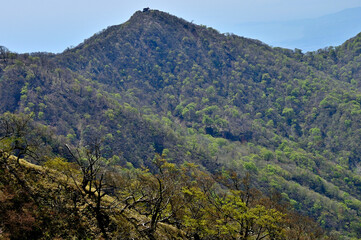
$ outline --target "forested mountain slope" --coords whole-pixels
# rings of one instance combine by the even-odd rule
[[[102,138],[102,154],[115,164],[153,167],[152,160],[155,154],[166,153],[169,161],[180,164],[186,161],[200,164],[208,172],[215,173],[233,168],[241,177],[250,174],[253,186],[268,194],[275,189],[295,209],[315,219],[320,225],[340,238],[361,237],[360,196],[361,178],[360,174],[361,150],[359,143],[361,139],[360,40],[358,36],[337,47],[304,54],[299,51],[270,47],[258,41],[229,34],[222,34],[211,28],[196,25],[163,12],[151,10],[144,12],[136,12],[126,23],[108,28],[88,39],[78,46],[57,55],[40,53],[18,55],[3,49],[0,60],[0,112],[22,112],[31,114],[36,121],[49,126],[68,144],[85,146],[95,138]],[[54,152],[61,155],[65,150],[61,146]]]

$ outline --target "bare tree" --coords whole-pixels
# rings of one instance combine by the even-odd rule
[[[0,62],[4,62],[6,64],[8,60],[10,51],[5,47],[4,46],[0,46]]]
[[[70,154],[75,162],[79,165],[81,173],[81,182],[80,187],[77,180],[73,175],[72,177],[76,186],[85,196],[89,196],[92,200],[87,203],[91,210],[92,210],[97,221],[97,224],[102,234],[104,239],[109,239],[107,232],[107,228],[109,224],[109,217],[103,209],[110,207],[103,207],[103,199],[106,194],[106,191],[109,186],[105,183],[105,176],[106,172],[104,167],[102,165],[102,159],[100,149],[100,141],[95,140],[94,142],[81,150],[77,149],[73,150],[67,145],[66,146]]]
[[[42,139],[42,135],[41,131],[38,127],[34,125],[31,115],[6,113],[0,117],[0,151],[7,155],[7,158],[14,155],[19,166],[19,159],[25,157],[29,157],[37,162],[39,160],[38,149],[44,145]]]

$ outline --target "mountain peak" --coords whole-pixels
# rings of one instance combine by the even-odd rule
[[[227,61],[229,65],[232,58],[235,59],[239,56],[245,54],[242,49],[246,49],[250,45],[261,46],[268,50],[272,49],[258,41],[244,38],[233,35],[225,35],[212,28],[201,25],[194,24],[183,19],[162,11],[149,9],[135,12],[126,23],[118,25],[112,26],[88,39],[84,43],[73,49],[64,53],[61,58],[69,60],[71,63],[74,57],[82,56],[79,62],[84,70],[90,66],[89,62],[94,60],[94,56],[98,56],[97,59],[102,59],[102,64],[109,65],[117,65],[117,68],[129,68],[133,61],[127,57],[132,54],[141,57],[147,56],[147,62],[151,58],[155,58],[160,61],[159,64],[163,65],[162,61],[168,56],[171,60],[184,55],[190,57],[187,62],[200,64],[203,61],[216,65],[217,68],[220,63],[218,61],[219,56],[227,55]],[[232,52],[226,45],[227,42],[231,44],[235,44]],[[99,72],[102,68],[99,61]],[[174,57],[172,52],[178,52]]]
[[[129,23],[133,25],[139,23],[144,24],[144,26],[148,26],[152,23],[156,23],[168,25],[171,24],[175,27],[179,25],[187,25],[192,23],[190,23],[185,20],[178,17],[162,11],[150,9],[145,11],[145,8],[143,11],[139,11],[135,12],[132,16],[126,23],[126,24],[130,24]]]

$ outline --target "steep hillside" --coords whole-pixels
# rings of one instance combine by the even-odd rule
[[[39,53],[18,55],[3,50],[0,59],[0,112],[22,112],[31,114],[36,121],[49,126],[59,135],[63,142],[75,146],[85,146],[97,139],[102,139],[102,155],[113,163],[124,167],[131,164],[136,167],[146,166],[155,171],[152,161],[155,155],[165,153],[172,163],[194,162],[203,166],[206,171],[217,174],[228,169],[233,169],[242,177],[250,175],[253,186],[268,194],[275,190],[295,209],[315,219],[320,225],[340,238],[360,237],[361,186],[360,165],[361,147],[358,143],[361,139],[361,95],[359,85],[359,37],[350,40],[341,46],[307,54],[280,48],[272,48],[258,41],[231,35],[225,35],[205,26],[199,26],[163,12],[152,10],[145,12],[136,12],[126,23],[108,28],[88,39],[78,46],[57,55]],[[59,146],[55,152],[71,161],[63,146]]]
[[[177,145],[183,146],[182,140],[176,137],[174,132],[170,127],[141,114],[138,110],[127,103],[119,103],[120,95],[107,92],[104,85],[63,68],[57,68],[48,56],[40,54],[39,56],[18,56],[14,59],[10,59],[5,63],[1,73],[0,92],[1,101],[0,106],[1,112],[21,112],[32,114],[33,118],[40,122],[53,127],[57,134],[64,135],[64,141],[74,144],[86,144],[96,138],[102,138],[107,147],[104,153],[107,157],[114,157],[119,164],[130,162],[136,166],[148,165],[153,158],[155,153],[161,153],[164,148],[173,149],[177,148],[181,150],[172,150],[172,154],[183,156],[185,160],[189,158],[185,154],[184,147],[177,147]]]
[[[21,160],[18,166],[12,158],[4,163],[4,156],[1,154],[0,165],[0,213],[1,217],[0,226],[0,239],[68,239],[72,238],[81,239],[149,239],[130,219],[134,220],[138,224],[146,222],[147,218],[133,210],[125,209],[123,205],[116,207],[114,198],[109,196],[102,196],[101,207],[102,215],[106,223],[106,235],[102,235],[102,230],[99,226],[99,218],[96,212],[96,198],[82,192],[77,183],[79,173],[76,167],[68,164],[57,158],[48,161],[45,168]],[[156,239],[185,239],[185,233],[168,224],[159,224],[158,228],[154,235]]]
[[[154,164],[158,170],[153,174],[146,169],[137,169],[130,165],[122,167],[101,156],[99,144],[88,145],[84,148],[75,148],[67,146],[72,162],[68,162],[61,158],[48,155],[42,166],[32,164],[19,158],[21,155],[33,160],[40,159],[36,155],[43,152],[50,145],[43,137],[43,132],[34,133],[42,127],[23,114],[16,115],[8,113],[1,117],[0,123],[2,127],[12,121],[14,126],[0,132],[0,231],[0,239],[128,239],[221,239],[247,238],[262,239],[293,239],[298,236],[307,239],[329,239],[324,231],[309,218],[297,214],[275,193],[269,198],[250,186],[248,178],[240,179],[237,173],[226,171],[217,175],[210,175],[191,162],[178,165],[169,163],[165,154],[155,156]],[[54,134],[49,138],[57,138]]]

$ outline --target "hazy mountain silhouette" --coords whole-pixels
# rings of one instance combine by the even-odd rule
[[[301,49],[304,51],[314,51],[329,46],[336,46],[341,44],[346,40],[354,36],[361,31],[361,7],[344,10],[340,12],[323,16],[318,18],[310,19],[304,19],[292,21],[270,22],[262,22],[246,23],[236,26],[238,34],[247,37],[258,39],[266,43],[276,47],[281,47],[293,49],[296,48]]]

